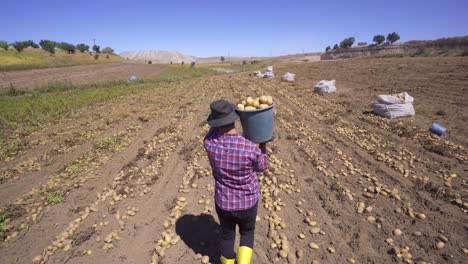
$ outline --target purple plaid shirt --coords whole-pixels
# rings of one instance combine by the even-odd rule
[[[228,211],[235,211],[249,209],[257,203],[259,196],[259,186],[256,173],[265,170],[267,163],[267,157],[265,148],[260,149],[256,144],[246,139],[239,134],[220,134],[218,128],[211,128],[204,140],[204,145],[207,152],[215,181],[215,200],[217,205],[222,209]]]

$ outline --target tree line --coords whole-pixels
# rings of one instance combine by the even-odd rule
[[[16,41],[10,44],[5,41],[0,41],[0,49],[8,50],[10,46],[14,48],[17,52],[21,52],[25,49],[30,47],[31,48],[41,48],[46,51],[51,55],[55,54],[55,50],[59,49],[63,50],[69,54],[74,54],[78,49],[81,53],[88,52],[90,48],[87,44],[81,43],[75,45],[65,42],[58,42],[50,40],[41,40],[38,44],[31,40],[26,41]],[[92,50],[97,53],[113,54],[115,50],[110,47],[105,47],[102,51],[99,45],[94,44],[92,47]]]
[[[380,45],[386,41],[387,39],[386,43],[391,44],[392,44],[400,39],[400,36],[395,32],[392,33],[389,33],[386,38],[384,35],[375,35],[373,38],[374,45]],[[327,52],[331,50],[331,49],[336,50],[340,48],[344,49],[352,47],[355,41],[355,37],[348,37],[341,41],[339,45],[337,44],[334,45],[333,48],[331,46],[327,46],[325,50]],[[365,44],[364,41],[363,43],[359,43],[361,44]]]

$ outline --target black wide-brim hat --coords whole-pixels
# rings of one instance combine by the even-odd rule
[[[227,101],[223,99],[221,99],[210,104],[211,113],[208,117],[207,119],[209,126],[214,127],[218,127],[226,125],[233,123],[237,120],[239,119],[239,117],[235,111],[235,106]]]

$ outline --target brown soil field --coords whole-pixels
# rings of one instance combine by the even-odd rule
[[[71,119],[49,124],[48,130],[24,137],[28,147],[1,164],[0,205],[12,218],[0,244],[0,263],[32,263],[35,257],[37,263],[202,263],[196,254],[209,255],[211,263],[218,263],[218,220],[214,209],[213,190],[214,182],[202,143],[211,101],[222,98],[235,102],[247,96],[272,95],[275,101],[275,141],[269,144],[269,168],[259,176],[262,194],[258,214],[253,263],[468,263],[467,116],[468,58],[400,58],[396,59],[359,59],[329,62],[274,64],[277,76],[287,71],[298,74],[296,83],[287,83],[274,79],[257,79],[244,72],[155,85],[153,89],[137,93],[80,111]],[[373,95],[406,91],[415,97],[416,117],[387,121],[368,112]],[[336,79],[338,92],[329,96],[312,93],[311,86],[322,79]],[[434,119],[448,128],[448,134],[441,138],[426,131]],[[278,251],[286,244],[290,246],[287,258],[281,258]],[[63,201],[53,201],[52,193],[64,193]],[[301,259],[297,260],[296,251],[303,251]],[[444,110],[446,115],[435,115],[438,110]],[[316,250],[308,246],[312,242],[318,245]]]
[[[121,63],[113,63],[89,65],[84,65],[65,67],[27,70],[4,72],[0,72],[0,93],[9,89],[12,85],[15,89],[22,90],[32,90],[46,85],[60,83],[87,84],[105,81],[118,80],[127,80],[131,75],[135,75],[140,78],[148,78],[157,77],[164,67],[163,65],[138,63],[134,62],[123,62]]]

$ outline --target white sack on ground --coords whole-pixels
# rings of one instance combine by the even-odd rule
[[[268,66],[266,70],[268,72],[273,72],[273,66]]]
[[[332,93],[336,92],[335,80],[329,80],[331,81],[325,80],[321,80],[321,81],[317,83],[314,87],[314,91],[316,92],[325,93]]]
[[[415,111],[413,106],[414,98],[405,92],[396,94],[388,95],[380,95],[376,96],[376,100],[371,103],[374,113],[380,116],[391,119],[395,118],[406,117],[415,115]]]
[[[374,113],[380,116],[391,119],[396,118],[404,117],[413,116],[415,115],[415,111],[412,103],[396,104],[384,104],[377,101],[373,101],[371,104]]]
[[[261,74],[262,76],[263,77],[262,73],[260,72],[262,71],[255,71],[253,72],[254,76],[259,77]]]
[[[295,74],[293,74],[288,72],[282,76],[282,80],[285,81],[290,82],[294,82],[295,80]]]
[[[267,72],[263,74],[263,78],[274,78],[274,73],[270,71],[267,71]]]
[[[403,93],[388,95],[378,95],[377,94],[376,99],[379,103],[386,104],[398,104],[409,103],[413,103],[414,99],[414,98],[407,93],[405,92],[401,92]]]

